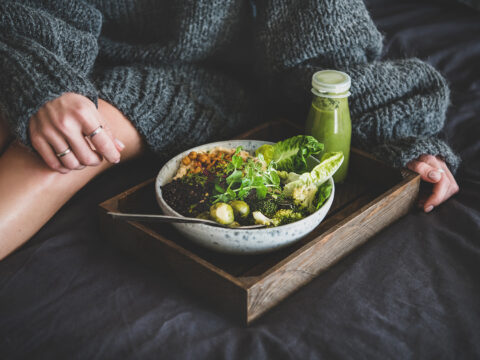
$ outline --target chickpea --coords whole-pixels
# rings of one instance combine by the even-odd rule
[[[183,157],[182,163],[185,165],[189,165],[190,163],[191,162],[189,157],[185,157],[184,159]]]
[[[207,161],[208,157],[207,155],[203,154],[202,154],[198,156],[198,160],[202,163],[205,163]]]
[[[188,157],[193,160],[197,158],[197,153],[194,151],[193,151],[189,153]]]
[[[202,171],[201,167],[196,167],[194,171],[195,175],[196,174]]]

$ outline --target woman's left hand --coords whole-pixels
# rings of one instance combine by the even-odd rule
[[[432,155],[421,155],[418,159],[410,161],[407,165],[409,169],[419,174],[423,180],[433,184],[433,192],[425,199],[420,199],[419,206],[423,207],[424,211],[428,213],[443,202],[459,191],[459,187],[454,177],[443,160]]]

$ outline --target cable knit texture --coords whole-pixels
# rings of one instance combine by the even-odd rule
[[[0,110],[17,138],[28,146],[28,120],[42,105],[66,92],[77,92],[96,102],[98,96],[113,104],[129,118],[145,139],[150,148],[164,159],[195,144],[231,136],[266,119],[271,110],[288,104],[302,124],[311,99],[309,86],[314,71],[330,68],[346,71],[352,76],[351,105],[354,144],[399,167],[422,154],[441,155],[455,172],[460,160],[437,135],[442,129],[449,100],[449,92],[445,80],[434,68],[417,59],[381,61],[382,39],[361,0],[202,0],[196,1],[114,0],[4,0],[0,5]]]

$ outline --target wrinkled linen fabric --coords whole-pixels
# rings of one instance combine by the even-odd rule
[[[436,68],[447,78],[451,91],[451,103],[441,135],[458,151],[463,160],[457,174],[461,192],[429,214],[412,212],[372,238],[368,242],[281,303],[248,328],[240,326],[202,303],[183,288],[168,271],[152,270],[107,243],[100,232],[96,211],[98,203],[154,175],[161,165],[151,158],[117,167],[97,178],[62,208],[50,222],[23,247],[0,263],[0,357],[7,359],[300,359],[480,359],[480,153],[480,101],[480,24],[477,13],[452,1],[407,0],[400,2],[369,0],[367,5],[377,26],[385,37],[385,58],[418,57]]]

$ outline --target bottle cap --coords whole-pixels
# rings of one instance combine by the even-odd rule
[[[349,75],[343,72],[334,70],[323,70],[317,72],[313,74],[312,79],[312,91],[315,95],[320,96],[325,96],[338,94],[342,94],[341,98],[350,95],[349,93],[345,94],[350,89],[351,83],[351,79]]]

